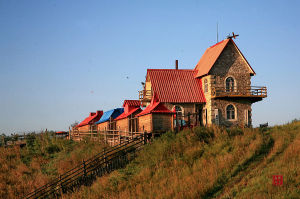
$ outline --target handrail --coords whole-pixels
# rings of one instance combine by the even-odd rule
[[[111,148],[108,150],[104,150],[103,152],[99,153],[73,168],[64,173],[50,182],[44,185],[32,192],[26,195],[25,198],[43,198],[44,196],[48,196],[55,193],[57,198],[57,191],[61,189],[63,193],[63,187],[66,188],[71,184],[81,179],[82,178],[86,178],[91,172],[95,171],[99,168],[100,169],[103,165],[108,164],[113,164],[114,159],[124,157],[131,152],[131,149],[137,150],[144,144],[146,143],[147,139],[147,135],[146,133],[136,136]]]
[[[213,87],[212,90],[212,96],[215,97],[224,97],[228,96],[237,97],[267,97],[267,88],[264,86],[254,86],[236,87],[227,88],[224,86],[220,86],[222,87]]]
[[[139,100],[144,100],[145,97],[151,97],[152,95],[152,90],[143,90],[139,91]]]

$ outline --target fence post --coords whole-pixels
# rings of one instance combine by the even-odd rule
[[[191,122],[190,117],[191,113],[189,111],[188,114],[188,126],[190,129],[191,124],[190,126]]]
[[[84,177],[88,176],[87,175],[86,168],[86,164],[84,159],[83,161],[83,165],[84,173]]]
[[[62,180],[61,175],[59,175],[60,191],[61,197],[63,193]]]
[[[104,147],[103,152],[103,156],[105,168],[105,171],[107,171],[107,167],[106,156],[106,152]]]
[[[176,120],[175,118],[176,124],[176,128],[175,133],[178,133],[179,123],[178,117],[178,113],[176,111]]]
[[[147,135],[145,131],[143,134],[144,141],[144,145],[146,145],[147,141],[147,136],[146,138]]]

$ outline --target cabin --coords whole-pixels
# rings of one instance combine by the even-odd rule
[[[159,102],[155,94],[154,95],[154,96],[151,101],[151,102],[143,111],[136,115],[136,116],[138,120],[138,124],[139,132],[152,132],[153,134],[158,133],[165,132],[173,129],[174,119],[174,111],[170,111],[162,102]]]
[[[267,96],[267,90],[265,86],[252,86],[250,78],[256,74],[231,37],[228,38],[208,48],[196,65],[194,69],[186,69],[184,70],[178,69],[178,62],[176,59],[175,69],[148,69],[144,85],[143,90],[139,92],[139,98],[143,107],[149,106],[155,93],[158,101],[162,103],[170,110],[175,110],[177,118],[175,125],[182,125],[188,122],[193,125],[199,125],[203,126],[212,125],[252,127],[252,112],[251,105],[256,102],[260,101]]]
[[[103,115],[103,111],[101,110],[95,112],[91,112],[87,118],[86,118],[80,123],[76,126],[77,130],[81,132],[88,132],[93,130],[94,123],[98,121],[102,116]]]
[[[55,136],[59,138],[67,138],[69,136],[69,132],[65,131],[57,131],[56,133],[55,131]]]
[[[142,110],[140,107],[141,104],[139,100],[125,100],[123,104],[124,110],[124,112],[115,119],[116,123],[117,130],[121,133],[128,132],[132,134],[138,132],[138,126],[137,117],[136,119],[135,115],[141,112]]]
[[[115,137],[115,135],[114,135],[117,130],[115,118],[116,118],[124,112],[124,108],[116,108],[105,112],[104,113],[100,120],[96,122],[97,128],[97,134],[98,134],[104,138],[105,142],[111,144],[111,142],[115,142],[113,140]]]

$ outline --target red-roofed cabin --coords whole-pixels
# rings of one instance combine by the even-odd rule
[[[68,136],[69,134],[69,132],[63,131],[58,131],[55,133],[56,137],[62,137],[63,138]]]
[[[87,118],[86,118],[80,123],[76,126],[79,132],[87,132],[97,130],[96,127],[95,122],[96,122],[102,117],[103,113],[102,109],[101,111],[93,112],[91,112]]]
[[[151,101],[151,102],[143,111],[136,115],[138,119],[139,132],[163,132],[174,129],[173,128],[173,117],[175,112],[169,110],[163,103],[158,101],[158,100],[155,94],[154,96]]]
[[[124,112],[115,119],[116,123],[117,130],[121,131],[120,132],[120,133],[125,132],[138,132],[138,125],[137,118],[134,116],[142,111],[140,107],[141,104],[139,100],[125,100],[123,104],[124,110]]]

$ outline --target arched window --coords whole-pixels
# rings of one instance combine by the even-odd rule
[[[229,104],[226,108],[226,119],[230,120],[234,120],[236,116],[235,113],[235,107],[234,106],[230,104],[230,106]]]
[[[226,92],[229,92],[234,90],[234,79],[232,77],[228,77],[226,80]]]
[[[204,92],[207,93],[208,91],[208,82],[206,78],[204,81]]]

